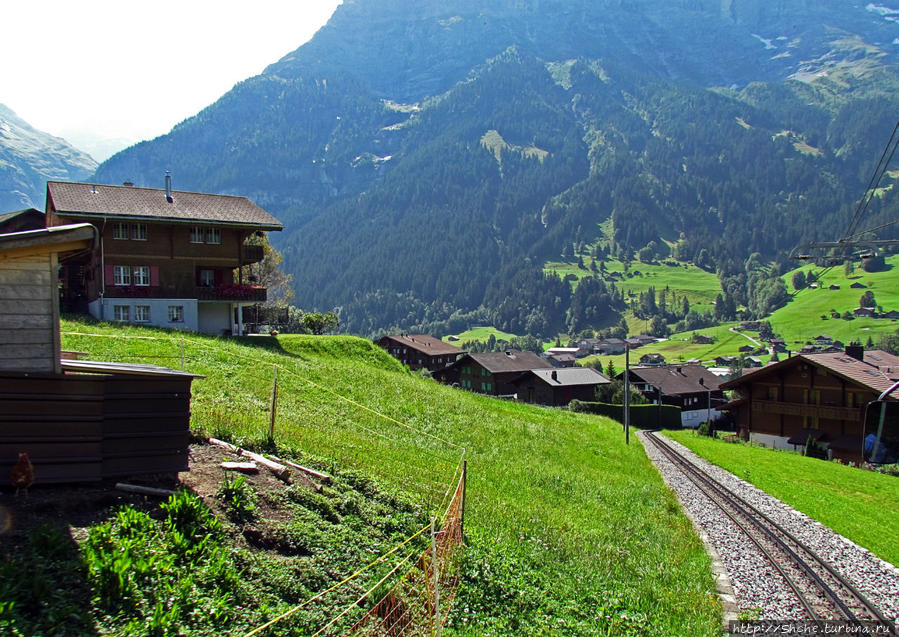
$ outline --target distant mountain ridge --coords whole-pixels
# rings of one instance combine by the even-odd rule
[[[75,148],[63,139],[37,130],[19,117],[9,108],[0,103],[0,212],[8,212],[32,207],[43,209],[47,180],[65,180],[80,181],[90,176],[97,169],[97,163],[87,154]]]
[[[477,311],[500,327],[549,333],[573,322],[566,292],[542,281],[539,266],[572,246],[589,246],[601,239],[600,223],[611,221],[611,250],[624,254],[663,240],[676,245],[678,256],[729,272],[753,252],[777,259],[799,241],[822,237],[844,226],[899,111],[896,41],[899,27],[888,7],[807,0],[499,0],[488,5],[470,0],[346,0],[313,39],[163,136],[121,152],[99,167],[95,180],[153,185],[170,169],[179,188],[248,195],[288,225],[277,242],[295,282],[298,306],[323,309],[343,307],[343,323],[356,332],[426,324]],[[888,190],[869,211],[874,221],[895,218],[897,201]],[[520,286],[544,291],[528,300]]]

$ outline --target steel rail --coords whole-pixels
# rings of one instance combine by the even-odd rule
[[[734,519],[697,481],[704,482],[708,489],[713,489],[726,501],[748,519],[786,553],[817,586],[845,618],[850,621],[860,621],[837,594],[803,558],[798,555],[773,531],[765,526],[758,518],[787,538],[816,563],[842,588],[850,594],[866,612],[880,622],[889,627],[890,634],[897,635],[895,625],[853,585],[830,565],[791,533],[744,499],[710,476],[652,432],[647,432],[647,436],[663,454],[679,466],[688,469],[684,473],[726,513],[729,518]],[[774,565],[775,560],[765,548],[758,547]],[[797,592],[800,601],[808,611],[803,594]],[[759,546],[759,542],[743,529],[745,533]],[[785,577],[791,587],[796,590],[789,578]],[[814,613],[810,613],[810,617],[817,621]],[[783,574],[779,566],[775,565],[776,569]],[[743,528],[742,524],[734,520],[737,525]]]

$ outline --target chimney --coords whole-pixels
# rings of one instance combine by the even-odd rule
[[[171,185],[171,175],[167,172],[165,176],[165,180],[166,200],[169,203],[173,203],[173,199]]]
[[[551,377],[553,381],[558,381],[557,371],[555,370],[554,369],[551,373]]]
[[[845,354],[857,360],[862,361],[864,360],[864,349],[862,345],[858,342],[854,342],[846,345],[845,350]]]
[[[125,181],[124,183],[123,181],[123,186],[128,187],[133,187],[134,185],[134,183],[130,181]]]

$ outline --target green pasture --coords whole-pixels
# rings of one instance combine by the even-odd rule
[[[643,346],[630,352],[630,364],[635,367],[643,355],[650,353],[661,353],[669,364],[683,363],[694,358],[698,359],[709,366],[716,357],[729,355],[740,356],[739,348],[745,345],[755,346],[753,342],[745,337],[748,335],[758,342],[757,333],[751,332],[745,334],[729,329],[740,324],[735,322],[688,332],[674,334],[667,340]],[[605,369],[610,359],[617,370],[623,370],[625,365],[625,354],[613,356],[590,356],[580,360],[579,365],[594,365],[597,359]],[[694,333],[713,337],[716,341],[711,344],[696,344],[691,341]],[[770,358],[767,354],[759,357],[766,362]]]
[[[697,435],[694,431],[665,431],[669,436],[715,464],[722,467],[818,521],[889,562],[899,565],[899,478],[804,456],[795,453],[726,442]]]
[[[511,333],[505,332],[491,326],[477,326],[456,335],[459,340],[453,343],[458,344],[464,342],[473,341],[488,342],[490,335],[494,336],[496,340],[502,340],[509,341],[517,335]],[[449,343],[448,336],[444,336],[442,340]]]
[[[789,345],[802,344],[821,334],[827,334],[845,343],[856,339],[866,344],[869,335],[876,344],[880,333],[894,333],[899,327],[899,321],[884,319],[860,318],[849,320],[831,318],[831,312],[836,311],[841,315],[858,307],[861,296],[868,289],[874,293],[877,305],[882,306],[884,311],[899,310],[899,255],[886,257],[887,271],[867,273],[858,266],[853,273],[847,276],[842,265],[825,271],[810,264],[797,268],[806,273],[813,270],[821,276],[817,289],[808,288],[795,292],[791,282],[795,269],[783,276],[788,290],[795,295],[792,300],[769,317],[773,329],[785,339]],[[865,284],[865,289],[850,288],[853,283]],[[830,290],[829,285],[840,285],[840,290]]]
[[[720,283],[715,273],[705,271],[691,264],[666,265],[660,262],[654,263],[631,262],[626,274],[624,264],[616,260],[605,260],[607,270],[604,276],[606,283],[615,283],[617,288],[636,297],[650,287],[654,287],[657,295],[667,287],[680,298],[686,295],[692,307],[698,311],[707,311],[716,297],[721,292]],[[579,268],[576,260],[568,262],[558,261],[549,262],[544,265],[544,271],[556,273],[561,277],[571,274],[579,279],[592,274],[589,268],[593,258],[588,255],[582,255],[585,268]],[[620,277],[611,278],[611,273],[620,273]],[[597,260],[597,268],[601,267]],[[572,281],[574,287],[577,281]]]
[[[424,508],[438,514],[465,452],[469,470],[465,524],[467,543],[463,580],[446,634],[466,635],[575,634],[630,635],[720,635],[720,609],[706,555],[690,524],[635,440],[625,446],[620,424],[598,417],[505,402],[449,388],[410,373],[369,341],[352,337],[286,336],[225,339],[64,319],[62,347],[87,353],[90,359],[154,363],[178,368],[183,344],[186,370],[205,376],[193,385],[192,429],[199,434],[226,438],[252,447],[265,445],[274,368],[278,370],[278,406],[274,440],[281,453],[323,470],[360,470],[418,500]],[[272,616],[293,606],[295,599],[266,609]]]

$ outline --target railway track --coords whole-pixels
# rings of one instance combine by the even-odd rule
[[[653,432],[646,432],[645,439],[673,464],[746,535],[772,565],[795,595],[809,620],[822,625],[826,622],[876,622],[888,628],[886,634],[899,637],[899,632],[878,607],[833,567],[787,530],[684,457],[661,437]]]

